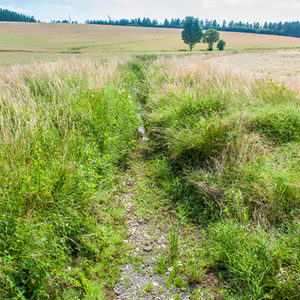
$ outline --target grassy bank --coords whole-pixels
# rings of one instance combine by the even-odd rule
[[[216,270],[223,279],[226,297],[253,298],[291,299],[299,297],[300,270],[299,251],[300,158],[299,154],[300,138],[300,118],[299,95],[291,90],[270,80],[259,79],[236,75],[221,71],[201,61],[199,57],[159,59],[147,72],[148,92],[145,107],[146,127],[152,144],[154,156],[153,164],[158,183],[166,190],[170,199],[185,209],[190,218],[204,229],[201,243],[202,251],[201,259],[210,268]]]
[[[114,176],[126,161],[127,154],[134,145],[137,134],[138,121],[134,94],[120,79],[119,66],[122,61],[114,60],[97,63],[88,60],[55,63],[14,69],[1,77],[0,134],[1,138],[0,151],[1,200],[0,225],[1,242],[0,247],[0,292],[2,298],[39,299],[44,298],[55,298],[72,299],[92,296],[95,291],[98,297],[104,297],[105,287],[111,287],[116,279],[122,260],[121,250],[123,246],[122,209],[110,193],[114,186]],[[89,284],[94,277],[98,284]]]
[[[141,113],[149,140],[143,142],[131,160],[133,177],[137,182],[132,186],[138,216],[161,214],[161,226],[170,231],[168,248],[160,253],[155,272],[166,275],[167,283],[182,288],[190,287],[198,298],[208,299],[222,295],[228,299],[297,299],[300,280],[299,248],[300,156],[300,120],[299,93],[269,79],[226,72],[214,67],[198,56],[174,57],[139,56],[129,60],[116,59],[100,61],[78,60],[14,68],[0,76],[0,181],[0,293],[3,298],[38,299],[105,299],[118,280],[121,267],[126,259],[124,207],[116,193],[119,173],[122,181],[127,175],[119,172],[126,166],[128,153],[135,148]],[[215,283],[210,285],[211,290],[203,291],[208,272]],[[174,217],[174,224],[165,224],[164,216]]]

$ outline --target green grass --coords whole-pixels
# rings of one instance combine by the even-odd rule
[[[181,68],[183,59],[174,59],[173,63],[163,60],[148,70],[149,93],[145,105],[146,126],[153,148],[153,171],[160,185],[177,205],[185,207],[186,211],[193,220],[205,228],[205,237],[201,243],[204,255],[201,262],[206,261],[205,265],[222,273],[229,293],[233,293],[241,297],[260,299],[267,297],[278,299],[298,297],[299,278],[299,210],[300,198],[299,181],[300,115],[298,94],[272,81],[258,80],[248,82],[234,77],[218,75],[216,71],[205,70],[205,65],[195,74]],[[158,261],[158,271],[163,269],[162,261]],[[190,68],[193,62],[189,60]]]
[[[200,62],[197,57],[162,57],[138,56],[117,68],[105,60],[101,63],[74,61],[51,71],[53,66],[34,75],[35,68],[16,72],[14,78],[1,79],[0,134],[1,207],[0,212],[0,295],[5,298],[35,299],[39,298],[66,299],[82,298],[93,299],[108,297],[120,274],[120,269],[126,258],[124,209],[115,192],[123,178],[129,152],[136,147],[137,131],[140,121],[139,112],[144,122],[149,140],[141,144],[137,156],[131,157],[132,175],[137,181],[131,189],[135,196],[137,216],[149,216],[169,232],[169,247],[157,259],[155,273],[164,274],[171,268],[170,274],[166,276],[168,283],[183,289],[206,280],[205,270],[212,269],[222,282],[214,291],[198,289],[194,297],[211,297],[213,292],[226,298],[257,299],[274,299],[297,298],[300,278],[299,250],[300,158],[300,125],[299,94],[271,80],[251,79],[225,74]],[[174,217],[170,229],[165,222],[165,217]],[[150,284],[140,291],[148,294],[153,288]],[[139,267],[140,261],[134,262]]]
[[[139,122],[133,93],[121,82],[111,82],[98,89],[91,88],[89,82],[94,74],[85,75],[73,73],[57,74],[37,77],[29,74],[19,80],[10,93],[1,95],[1,145],[0,155],[1,175],[0,250],[1,262],[0,266],[1,278],[0,284],[1,296],[5,298],[35,299],[42,298],[66,298],[68,293],[81,299],[85,294],[90,295],[96,287],[89,283],[92,278],[98,278],[98,292],[105,293],[103,287],[110,288],[114,285],[123,259],[119,251],[124,251],[123,241],[124,237],[123,212],[117,200],[109,194],[115,183],[114,177],[124,164],[127,154],[134,147]]]

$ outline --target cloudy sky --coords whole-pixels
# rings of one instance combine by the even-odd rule
[[[0,0],[0,7],[32,15],[43,21],[49,21],[53,19],[64,19],[70,16],[73,20],[77,20],[83,22],[87,19],[107,19],[108,14],[112,19],[126,18],[145,17],[155,18],[161,21],[165,18],[181,18],[192,15],[204,19],[216,19],[220,22],[224,19],[238,21],[247,21],[251,22],[256,21],[262,22],[267,21],[294,21],[300,19],[300,0],[61,0],[57,1],[53,0]]]

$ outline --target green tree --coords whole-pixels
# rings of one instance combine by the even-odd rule
[[[213,50],[213,44],[219,40],[220,38],[219,32],[217,30],[213,29],[209,29],[205,31],[203,38],[203,42],[208,44],[208,50],[211,51]]]
[[[196,44],[201,42],[201,37],[202,39],[203,33],[202,29],[200,26],[199,19],[192,17],[186,17],[186,18],[183,25],[182,38],[185,44],[188,44],[190,48],[190,51],[193,51],[192,50],[195,45]]]
[[[226,44],[226,42],[225,41],[221,39],[221,41],[220,39],[217,45],[217,48],[221,51],[223,51]]]

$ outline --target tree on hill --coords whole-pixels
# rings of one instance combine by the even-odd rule
[[[185,44],[188,44],[191,52],[193,48],[196,44],[201,42],[201,37],[202,39],[203,33],[202,29],[200,26],[199,19],[192,17],[186,17],[186,18],[183,24],[182,38]]]
[[[217,48],[221,51],[223,51],[226,44],[226,42],[225,41],[221,39],[221,41],[220,39],[217,45]]]
[[[208,44],[208,50],[211,51],[213,50],[213,44],[219,40],[220,39],[220,35],[218,31],[214,29],[209,29],[205,31],[203,38],[203,42]]]

